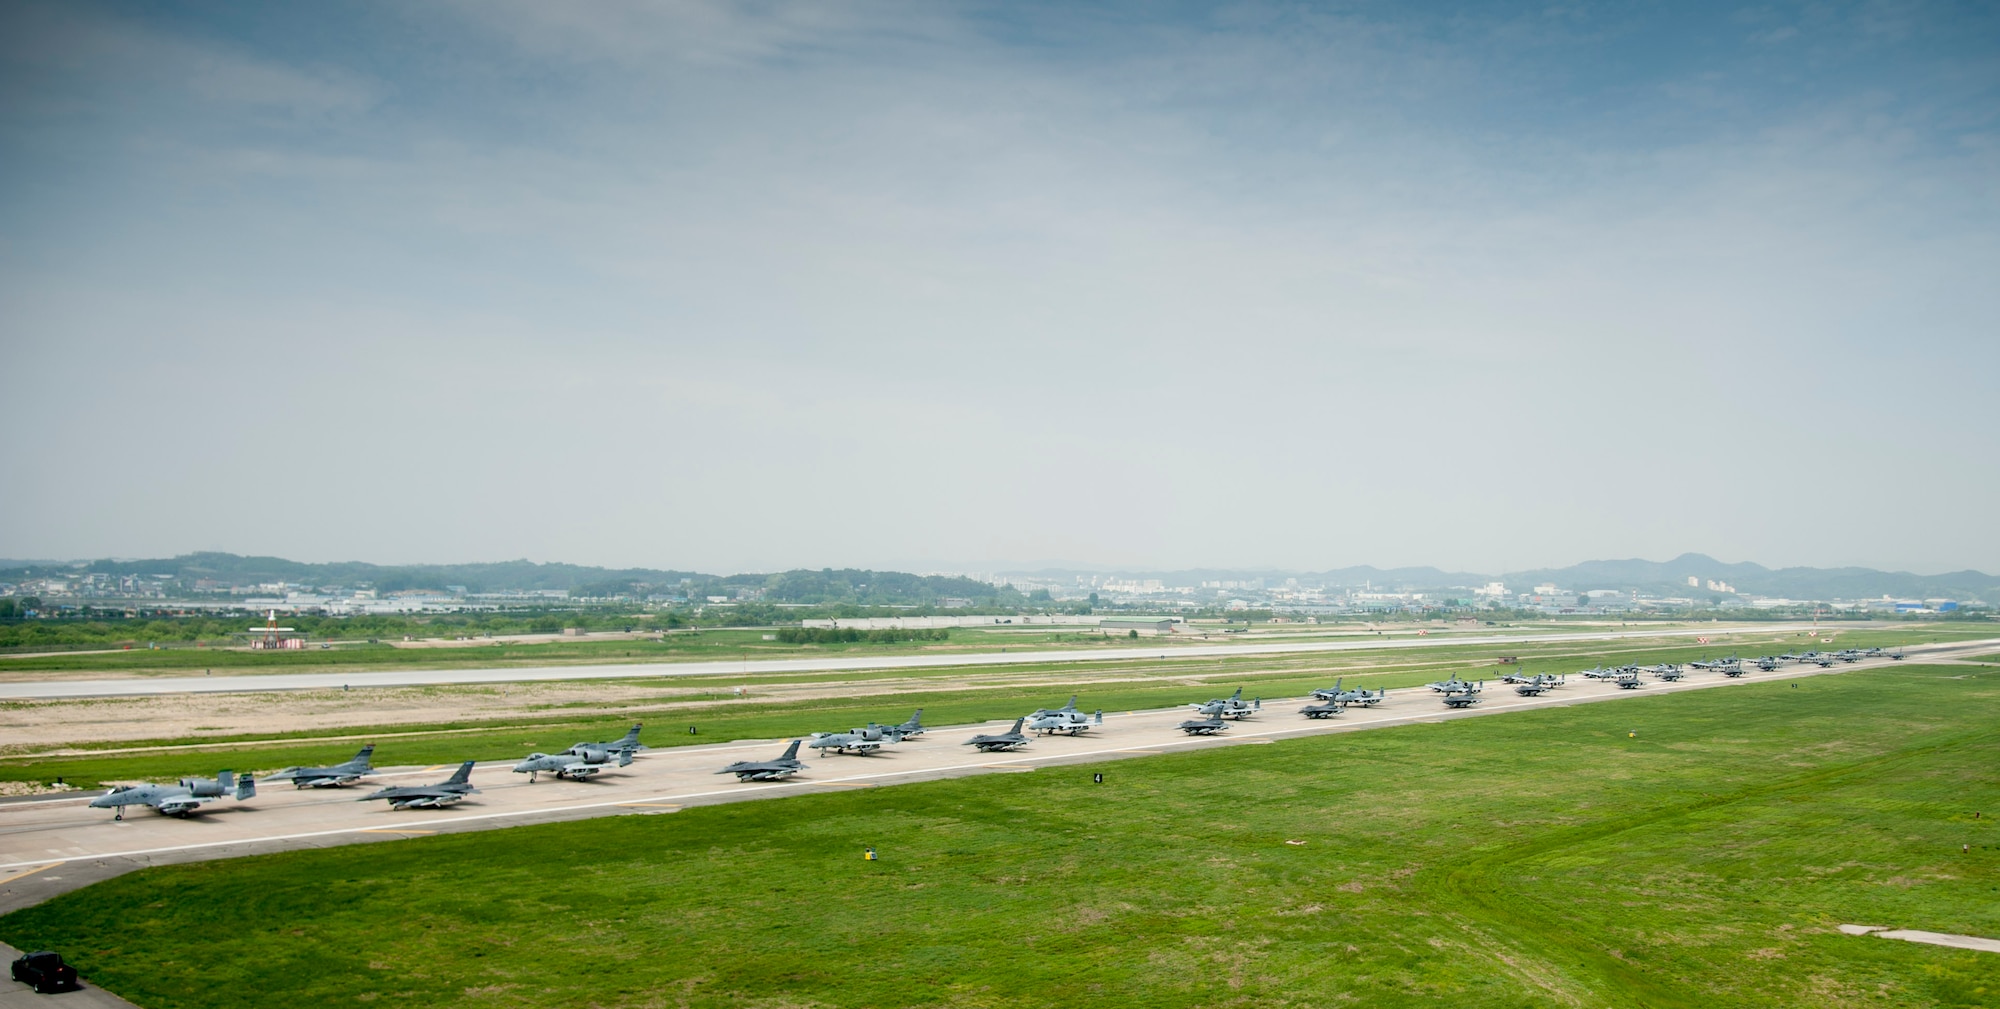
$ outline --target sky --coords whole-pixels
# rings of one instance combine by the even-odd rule
[[[721,571],[837,566],[938,570],[1227,567],[1314,570],[1357,564],[1499,571],[1692,551],[1773,565],[2000,570],[2000,7],[1978,3],[953,4],[943,2],[122,4],[13,2],[0,17],[0,557],[158,557],[198,549],[384,563],[528,560]]]

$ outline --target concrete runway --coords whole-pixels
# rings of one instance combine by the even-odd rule
[[[1303,699],[1267,699],[1259,715],[1237,722],[1221,737],[1187,737],[1173,727],[1193,715],[1187,707],[1105,715],[1105,724],[1079,737],[1035,738],[1024,752],[980,755],[961,744],[972,735],[1009,722],[941,727],[872,756],[808,757],[806,773],[777,783],[742,783],[714,773],[727,762],[778,756],[786,741],[744,741],[657,749],[641,754],[633,764],[582,782],[543,780],[534,784],[511,772],[512,760],[479,765],[471,778],[483,793],[450,809],[397,811],[356,799],[379,785],[428,783],[446,778],[452,766],[390,769],[348,789],[298,790],[282,785],[264,787],[251,802],[217,801],[192,818],[178,821],[138,807],[122,823],[86,804],[96,793],[0,803],[0,914],[143,866],[613,815],[662,814],[690,806],[982,774],[1012,772],[1208,747],[1252,745],[1287,738],[1764,682],[1894,665],[1889,659],[1826,668],[1795,664],[1734,679],[1699,671],[1674,684],[1648,678],[1642,689],[1624,691],[1604,682],[1571,677],[1568,685],[1540,697],[1520,697],[1507,685],[1489,681],[1482,704],[1469,709],[1446,709],[1436,694],[1422,687],[1395,690],[1375,709],[1352,707],[1339,717],[1312,721],[1295,713]],[[1910,647],[1910,662],[1992,652],[2000,640]]]
[[[1017,665],[1059,662],[1128,661],[1170,657],[1177,659],[1374,650],[1416,649],[1471,645],[1508,645],[1680,638],[1748,631],[1764,633],[1794,632],[1812,627],[1804,623],[1694,626],[1680,628],[1507,635],[1461,635],[1451,632],[1420,638],[1362,638],[1357,640],[1264,642],[1196,645],[1176,643],[1145,647],[931,654],[904,656],[838,656],[632,664],[405,670],[295,674],[282,673],[192,677],[131,676],[101,679],[55,679],[0,682],[0,700],[383,687],[685,676],[705,676]]]

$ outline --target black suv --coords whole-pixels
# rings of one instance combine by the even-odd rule
[[[38,994],[50,994],[81,989],[76,969],[64,963],[60,954],[50,951],[35,951],[22,956],[12,962],[12,976],[15,981],[30,985]]]

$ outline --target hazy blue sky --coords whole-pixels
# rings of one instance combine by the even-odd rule
[[[480,3],[0,5],[0,557],[156,556],[195,548],[390,562],[524,558],[724,570],[833,565],[950,569],[1054,562],[1132,567],[1401,565],[1494,570],[1696,550],[1766,563],[2000,570],[2000,9],[1989,3],[1269,5]]]

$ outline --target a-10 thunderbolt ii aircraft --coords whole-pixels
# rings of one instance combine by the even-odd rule
[[[529,773],[531,783],[536,781],[540,773],[553,773],[558,779],[583,780],[593,776],[614,765],[621,768],[631,765],[634,751],[627,749],[608,753],[593,747],[581,754],[566,752],[554,754],[533,753],[514,766],[514,773]]]
[[[1242,688],[1238,687],[1229,698],[1216,699],[1203,703],[1189,705],[1193,710],[1205,716],[1238,719],[1244,718],[1261,709],[1261,699],[1257,698],[1248,703],[1242,701],[1241,696]]]
[[[1101,708],[1089,717],[1076,709],[1076,696],[1072,695],[1066,705],[1059,709],[1039,709],[1027,716],[1026,728],[1039,734],[1064,733],[1074,736],[1086,731],[1094,724],[1101,727],[1103,720]]]
[[[480,790],[470,784],[469,777],[475,762],[467,759],[447,780],[431,785],[385,787],[356,801],[386,800],[392,809],[399,810],[414,808],[442,808],[461,801]]]
[[[1011,730],[1005,733],[977,735],[962,745],[973,745],[979,752],[1003,752],[1024,748],[1030,740],[1021,732],[1027,717],[1017,718]]]
[[[1214,735],[1224,731],[1228,728],[1228,723],[1217,714],[1203,718],[1184,721],[1175,727],[1191,736],[1198,735]]]
[[[850,753],[858,755],[867,755],[878,750],[887,743],[899,743],[903,737],[896,728],[872,723],[866,727],[831,733],[813,733],[807,745],[825,755],[829,750],[836,753]]]
[[[1317,700],[1337,702],[1342,705],[1358,705],[1371,708],[1386,698],[1386,688],[1371,692],[1365,689],[1342,690],[1345,677],[1337,678],[1334,687],[1313,690],[1310,695]]]
[[[629,755],[650,749],[638,742],[643,723],[635,723],[625,736],[618,740],[607,742],[579,742],[558,754],[585,758],[594,765],[604,763],[622,751],[629,756],[619,766],[630,764]]]
[[[147,805],[164,815],[183,818],[196,811],[201,804],[228,796],[232,790],[237,801],[247,800],[255,796],[255,780],[249,773],[237,778],[230,770],[222,770],[216,779],[184,778],[172,785],[150,784],[117,787],[90,802],[90,808],[115,808],[115,821],[124,819],[124,807],[131,805]]]
[[[731,764],[716,773],[736,774],[740,782],[759,781],[777,781],[797,773],[807,767],[797,756],[802,740],[793,739],[782,756],[772,760],[758,761],[739,761]]]
[[[921,723],[922,708],[918,708],[913,714],[909,720],[898,725],[889,727],[903,738],[913,738],[924,734],[928,730]]]
[[[298,789],[347,786],[362,777],[374,773],[370,759],[375,749],[373,743],[362,747],[355,757],[345,762],[328,767],[289,767],[266,778],[264,784],[271,784],[290,780]]]
[[[1322,703],[1309,705],[1299,709],[1299,713],[1311,719],[1323,719],[1341,714],[1345,705],[1336,700],[1330,700]]]
[[[1523,696],[1538,696],[1556,687],[1563,686],[1565,681],[1562,676],[1551,674],[1536,674],[1531,677],[1511,677],[1517,693]]]

